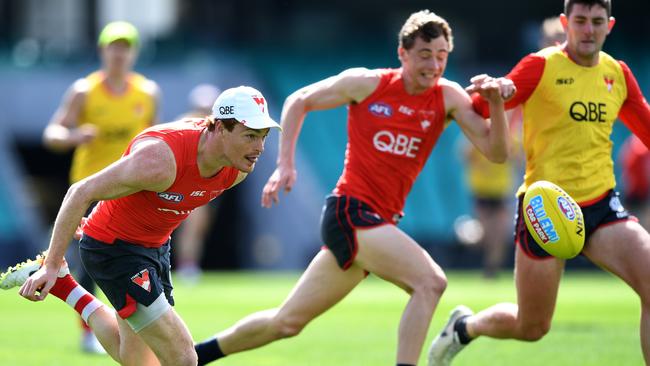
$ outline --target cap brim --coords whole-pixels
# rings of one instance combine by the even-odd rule
[[[117,41],[124,41],[128,43],[130,47],[134,47],[137,45],[137,41],[131,37],[129,36],[128,36],[117,35],[112,37],[108,37],[99,40],[98,44],[102,47],[108,46],[110,44]]]
[[[255,118],[245,119],[241,121],[246,127],[253,129],[278,128],[281,132],[282,130],[281,126],[270,117],[265,117],[261,118]]]

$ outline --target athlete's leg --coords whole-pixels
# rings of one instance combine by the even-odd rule
[[[145,345],[144,349],[135,347],[136,342],[121,335],[121,330],[115,317],[115,312],[81,287],[69,273],[66,263],[59,272],[59,277],[50,291],[50,295],[58,298],[65,302],[85,319],[109,355],[117,362],[124,365],[158,365],[157,361],[149,363],[139,358],[133,362],[129,362],[129,358],[122,350],[125,341],[133,349],[134,355],[150,353]],[[24,274],[14,282],[12,286],[22,285],[27,278]],[[42,257],[31,266],[34,271],[42,264]],[[17,268],[16,276],[21,274],[22,268]],[[29,266],[24,269],[30,271]]]
[[[244,318],[233,326],[217,334],[216,338],[224,354],[230,354],[262,346],[275,340],[297,335],[305,325],[340,301],[358,284],[365,278],[365,272],[360,268],[354,265],[344,272],[339,266],[330,250],[321,250],[312,261],[282,305],[277,309],[270,309],[252,314]]]
[[[433,313],[442,294],[446,287],[446,278],[442,270],[425,251],[412,239],[394,225],[384,225],[368,229],[357,229],[356,234],[359,248],[355,264],[368,271],[403,288],[411,297],[403,313],[400,323],[398,337],[397,364],[417,364]]]
[[[88,319],[88,323],[112,358],[122,365],[144,366],[169,365],[196,365],[197,360],[192,340],[186,326],[171,307],[161,316],[136,334],[128,322],[121,318],[113,311],[104,306],[94,312]]]
[[[515,278],[518,304],[506,303],[497,304],[466,319],[468,335],[472,338],[483,335],[495,338],[512,338],[521,340],[534,341],[540,339],[549,331],[555,307],[559,285],[564,266],[564,260],[553,258],[538,260],[526,256],[518,245],[516,250],[515,261]]]
[[[583,252],[591,261],[616,275],[625,281],[639,295],[641,302],[641,315],[640,334],[642,350],[646,364],[650,364],[650,283],[648,279],[650,275],[650,236],[646,230],[635,221],[628,220],[599,228],[593,234]]]
[[[192,366],[197,365],[197,357],[191,336],[187,327],[180,317],[177,314],[173,308],[169,307],[167,311],[157,319],[138,332],[136,337],[134,332],[129,333],[129,325],[125,324],[126,322],[120,320],[122,333],[130,336],[122,342],[122,351],[126,357],[143,357],[139,353],[141,349],[146,349],[145,344],[141,343],[136,344],[134,350],[134,345],[129,343],[128,340],[134,340],[139,336],[153,352],[160,362],[161,366]],[[145,357],[149,361],[153,360],[152,355],[150,354]],[[141,365],[137,361],[134,365]]]

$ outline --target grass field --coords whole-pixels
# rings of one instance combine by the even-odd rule
[[[638,340],[639,305],[635,294],[620,281],[603,273],[568,272],[564,278],[552,332],[541,341],[533,343],[479,339],[458,356],[454,365],[510,365],[514,366],[557,365],[642,365],[643,361]],[[408,296],[390,285],[371,276],[346,299],[307,327],[298,337],[278,342],[257,350],[228,357],[214,364],[228,366],[324,365],[331,366],[394,365],[397,323]],[[31,303],[19,298],[14,290],[0,293],[0,365],[114,365],[108,356],[86,356],[78,351],[78,329],[73,311],[57,299],[50,297],[43,303]],[[244,315],[279,304],[297,279],[298,274],[252,273],[220,273],[207,275],[199,285],[191,287],[176,283],[176,308],[187,323],[195,339],[202,339],[230,325]],[[485,282],[475,272],[450,272],[449,286],[434,317],[427,342],[431,340],[445,322],[450,309],[460,302],[478,310],[496,302],[512,301],[515,296],[511,276],[507,273],[497,282]],[[425,365],[424,352],[420,365]]]

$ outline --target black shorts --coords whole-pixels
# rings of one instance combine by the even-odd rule
[[[121,317],[125,319],[132,315],[136,310],[136,303],[149,306],[164,292],[166,298],[170,305],[174,305],[170,272],[171,268],[169,242],[159,248],[148,248],[123,241],[118,239],[112,244],[104,243],[84,234],[80,241],[80,254],[83,265],[90,276],[98,285]]]
[[[361,201],[350,196],[339,196],[331,195],[326,198],[321,217],[321,237],[325,245],[334,255],[339,266],[344,270],[349,268],[352,264],[356,256],[358,249],[358,245],[356,240],[355,229],[373,227],[388,223],[368,205]]]
[[[630,219],[634,219],[623,206],[620,201],[618,192],[610,190],[604,197],[588,205],[580,206],[584,217],[586,234],[585,239],[585,244],[596,229],[621,221]],[[536,243],[532,236],[527,229],[523,216],[521,215],[524,195],[519,195],[518,208],[515,214],[515,241],[520,248],[525,254],[534,259],[543,259],[553,257]]]

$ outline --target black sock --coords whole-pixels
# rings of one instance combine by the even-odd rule
[[[216,338],[215,337],[199,343],[195,344],[194,348],[198,356],[198,366],[204,365],[210,362],[226,356],[222,351]]]
[[[399,363],[395,366],[416,366],[412,364],[407,364]]]
[[[459,340],[461,344],[465,345],[472,341],[472,339],[469,335],[467,330],[466,321],[469,316],[468,315],[460,318],[455,322],[454,326],[454,330],[458,335]]]

